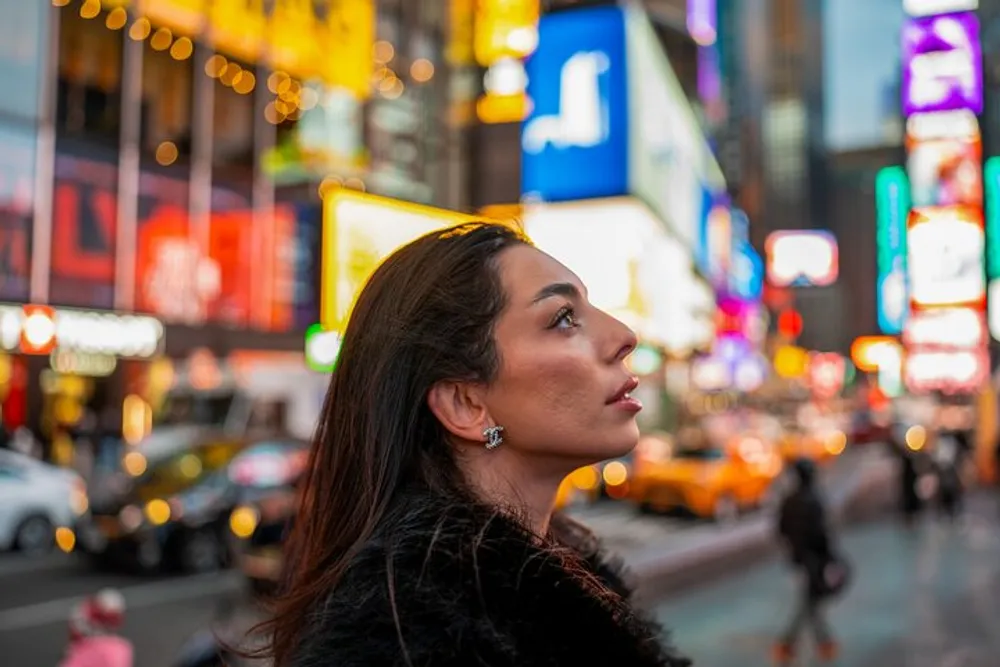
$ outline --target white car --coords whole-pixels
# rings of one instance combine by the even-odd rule
[[[9,450],[0,450],[0,550],[16,549],[29,554],[44,553],[52,548],[57,528],[73,528],[78,518],[88,511],[88,498],[84,481],[77,473],[45,463]]]

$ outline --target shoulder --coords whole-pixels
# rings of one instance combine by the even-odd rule
[[[478,557],[474,543],[481,528],[469,509],[437,503],[421,503],[392,514],[384,528],[356,555],[335,590],[331,591],[323,605],[314,611],[295,667],[349,667],[414,664],[457,665],[487,664],[501,666],[515,664],[505,659],[502,645],[480,600],[469,592],[476,590],[476,572],[494,566],[476,562]]]

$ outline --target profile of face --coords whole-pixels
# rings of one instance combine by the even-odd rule
[[[503,427],[503,448],[548,468],[568,472],[578,466],[626,454],[633,449],[640,437],[635,415],[642,409],[641,403],[630,395],[639,382],[627,369],[624,361],[636,345],[636,336],[627,326],[588,302],[586,288],[575,274],[552,257],[527,244],[506,248],[497,258],[497,268],[506,304],[493,326],[493,337],[500,362],[496,374],[487,385],[471,389],[471,401],[481,409],[472,412],[474,425],[464,435],[472,434],[481,426],[499,425]]]

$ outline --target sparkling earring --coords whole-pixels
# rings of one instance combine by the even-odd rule
[[[487,440],[485,445],[486,449],[490,450],[497,449],[503,441],[502,433],[504,430],[503,426],[496,425],[484,429],[483,434]]]

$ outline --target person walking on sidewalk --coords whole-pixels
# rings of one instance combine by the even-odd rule
[[[825,602],[844,588],[848,575],[846,563],[834,554],[822,499],[816,486],[816,471],[813,462],[804,459],[795,462],[793,468],[797,483],[781,504],[778,521],[778,534],[801,581],[800,597],[789,627],[775,648],[775,658],[780,665],[788,665],[794,660],[801,633],[808,625],[813,632],[821,660],[833,660],[837,655],[837,645],[824,618],[823,607]]]

